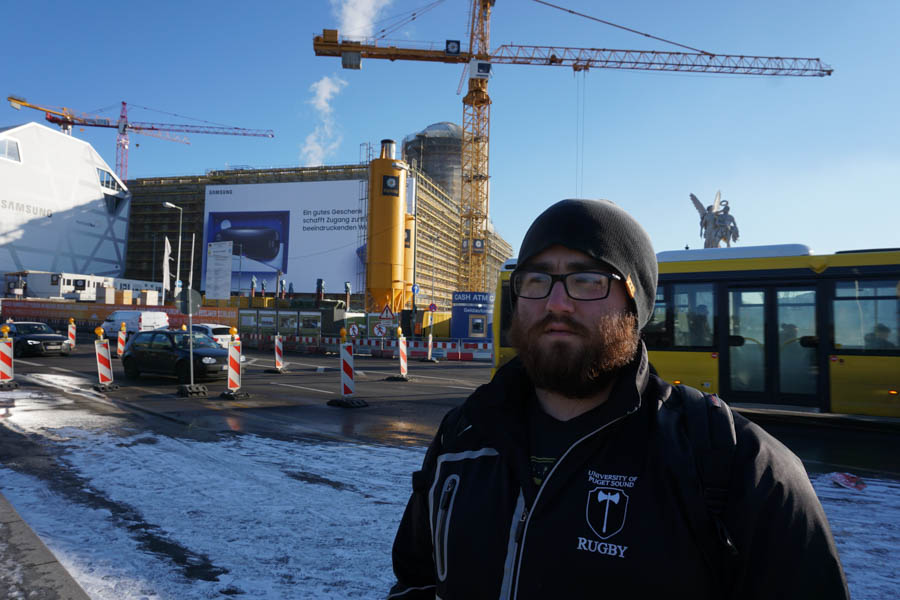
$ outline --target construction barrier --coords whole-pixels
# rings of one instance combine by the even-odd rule
[[[443,358],[460,361],[483,360],[488,361],[492,359],[492,342],[433,341],[407,341],[407,358]],[[281,336],[284,351],[315,354],[340,353],[341,341],[339,337],[301,336]],[[398,340],[381,338],[361,338],[350,341],[357,353],[370,354],[374,357],[387,358],[399,358]],[[241,337],[253,346],[263,352],[275,343],[275,335],[255,334],[249,333]]]
[[[340,350],[341,370],[341,393],[343,397],[353,396],[354,391],[354,377],[353,354],[353,345],[349,343],[341,344]]]
[[[241,341],[230,341],[228,348],[228,366],[227,385],[228,391],[233,393],[238,391],[241,386]]]
[[[400,337],[398,341],[399,354],[400,372],[401,377],[407,377],[408,373],[407,344],[405,337]]]
[[[124,353],[125,349],[127,332],[123,329],[118,331],[117,342],[117,357],[121,358]]]
[[[7,385],[14,380],[14,341],[10,338],[0,339],[0,384]]]
[[[276,335],[275,338],[274,348],[275,368],[280,371],[284,369],[283,348],[283,339],[281,335]]]
[[[95,340],[95,350],[98,373],[99,384],[102,388],[113,384],[113,375],[110,352],[109,339]]]
[[[74,350],[76,345],[76,331],[77,333],[76,325],[74,319],[70,318],[68,326],[68,337],[70,344],[71,350],[75,351]]]

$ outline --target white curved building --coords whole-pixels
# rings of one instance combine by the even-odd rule
[[[29,270],[60,271],[118,277],[123,275],[131,195],[110,167],[89,143],[32,121],[26,124],[0,129],[0,273]]]

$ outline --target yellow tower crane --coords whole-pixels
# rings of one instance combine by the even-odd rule
[[[492,291],[493,285],[486,281],[485,263],[488,252],[489,184],[489,129],[491,100],[488,93],[488,81],[493,64],[519,64],[569,67],[578,72],[594,68],[743,75],[818,77],[830,76],[833,70],[818,59],[715,54],[703,51],[677,52],[519,45],[505,44],[490,51],[490,19],[495,0],[472,0],[468,51],[462,50],[459,40],[446,40],[443,49],[426,49],[341,39],[336,29],[326,29],[312,41],[316,56],[341,57],[343,69],[360,69],[362,58],[469,64],[468,90],[463,99],[462,145],[461,222],[459,289],[469,291]],[[627,29],[541,0],[536,2],[579,16]]]

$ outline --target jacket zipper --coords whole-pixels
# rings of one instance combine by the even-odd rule
[[[437,524],[435,532],[435,561],[437,568],[438,578],[442,581],[446,579],[447,573],[447,569],[445,548],[450,509],[451,504],[458,480],[458,476],[451,476],[446,481],[443,488],[437,518]]]
[[[514,600],[517,596],[518,590],[518,579],[521,568],[521,562],[524,555],[524,542],[530,517],[540,499],[543,490],[546,486],[548,481],[553,475],[559,466],[574,448],[586,440],[603,430],[630,415],[635,410],[633,410],[607,423],[574,442],[563,454],[556,462],[544,479],[530,510],[526,507],[516,529],[516,551],[518,555],[516,563],[515,571],[513,575],[513,586],[510,600]]]

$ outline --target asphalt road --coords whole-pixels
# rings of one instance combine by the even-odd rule
[[[144,375],[134,382],[126,380],[118,359],[114,359],[115,382],[122,387],[103,396],[90,389],[98,381],[93,347],[83,343],[69,357],[27,357],[16,361],[16,378],[23,386],[40,385],[63,391],[100,411],[132,412],[140,423],[178,435],[198,436],[221,431],[243,432],[279,438],[302,436],[394,445],[427,445],[446,411],[462,403],[476,387],[490,380],[490,363],[442,361],[436,364],[410,361],[408,382],[387,381],[388,376],[399,374],[398,361],[361,356],[355,357],[355,397],[369,404],[364,408],[334,408],[327,401],[340,398],[339,356],[286,354],[288,374],[267,373],[274,365],[272,354],[246,349],[241,389],[250,396],[236,401],[219,398],[226,388],[225,379],[203,382],[209,388],[209,398],[178,398],[175,378]],[[804,418],[785,418],[773,413],[748,411],[744,413],[797,453],[811,472],[845,471],[900,479],[900,438],[895,430],[867,430],[839,425],[803,424]]]
[[[428,443],[445,413],[462,402],[476,387],[490,379],[490,364],[486,362],[453,362],[425,363],[414,360],[409,363],[410,382],[387,381],[388,376],[399,375],[399,361],[361,356],[355,357],[355,398],[363,400],[370,406],[364,408],[345,409],[328,406],[327,401],[342,398],[338,355],[286,355],[287,374],[265,372],[275,366],[272,354],[245,349],[241,391],[250,396],[236,400],[222,399],[219,394],[226,390],[225,378],[198,382],[208,387],[208,398],[178,398],[176,378],[142,374],[136,381],[126,380],[119,359],[113,359],[114,377],[119,389],[101,396],[91,389],[98,379],[93,347],[82,343],[72,355],[64,357],[26,357],[15,360],[16,378],[22,385],[41,385],[110,403],[122,409],[143,412],[193,428],[236,431],[276,436],[307,435],[399,445]]]

